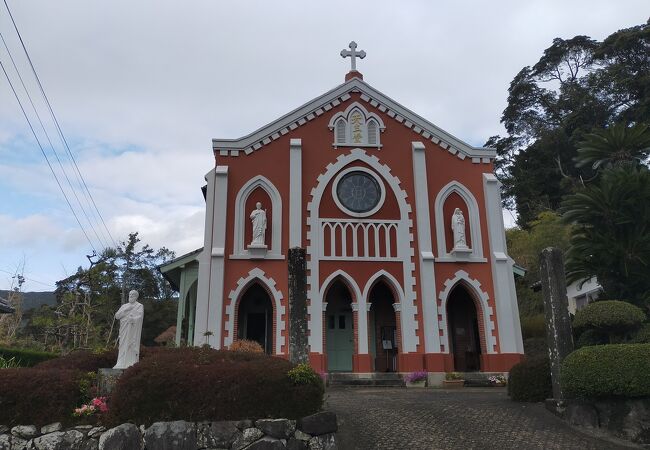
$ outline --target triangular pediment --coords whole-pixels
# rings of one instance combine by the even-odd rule
[[[248,135],[238,139],[213,139],[213,150],[221,156],[237,156],[242,152],[247,155],[262,148],[273,141],[324,114],[342,103],[351,100],[351,93],[358,93],[362,101],[377,109],[404,126],[408,127],[421,136],[462,159],[469,158],[475,163],[488,163],[497,156],[495,149],[472,146],[450,134],[388,97],[359,78],[353,78],[341,85],[318,97]]]

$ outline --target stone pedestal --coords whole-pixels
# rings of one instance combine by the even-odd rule
[[[251,258],[256,259],[264,259],[267,253],[268,248],[266,245],[262,244],[250,244],[247,248],[248,251]]]
[[[124,371],[125,369],[102,368],[98,370],[98,375],[97,379],[98,385],[98,396],[108,396],[116,385],[117,381]]]
[[[553,392],[553,396],[556,402],[563,401],[563,396],[560,381],[561,364],[565,357],[574,350],[571,322],[569,314],[564,264],[561,249],[550,247],[543,250],[540,257],[540,275],[544,304],[547,340],[550,361]]]
[[[306,262],[306,252],[304,248],[295,247],[288,250],[288,282],[289,318],[289,352],[290,360],[295,363],[309,363],[309,351],[307,329],[308,322],[307,317],[307,289]]]

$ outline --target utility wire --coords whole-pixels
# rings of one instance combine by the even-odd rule
[[[91,228],[100,245],[105,248],[106,245],[99,236],[90,218],[78,196],[76,190],[73,185],[53,144],[28,90],[7,44],[1,32],[0,33],[0,38],[3,43],[11,61],[34,112],[49,144],[52,150],[70,188],[81,209],[83,214]]]
[[[56,284],[55,282],[49,283],[37,280],[24,276],[25,280],[51,287],[52,286]],[[15,275],[16,274],[15,272],[11,272],[3,269],[0,269],[0,272],[3,272],[11,275]]]
[[[44,98],[63,144],[74,165],[75,169],[83,184],[85,191],[88,195],[103,225],[115,248],[117,248],[117,244],[113,238],[99,210],[83,176],[79,169],[73,154],[67,142],[51,105],[40,80],[22,37],[18,29],[8,4],[6,0],[4,0],[4,3],[20,41],[33,73],[37,81],[40,91]]]
[[[10,86],[33,135],[58,185],[71,211],[88,242],[91,248],[96,252],[95,248],[87,233],[77,215],[54,170],[35,131],[27,114],[6,70],[1,60],[0,65]]]

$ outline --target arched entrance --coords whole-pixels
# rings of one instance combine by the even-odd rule
[[[238,306],[237,322],[238,328],[237,335],[238,339],[246,339],[255,341],[260,344],[267,354],[272,354],[273,348],[272,342],[273,330],[273,308],[271,299],[268,293],[263,287],[254,282],[245,292],[242,296]]]
[[[325,324],[327,332],[326,340],[328,371],[343,371],[348,372],[352,371],[352,358],[354,350],[354,333],[353,314],[351,305],[352,297],[348,288],[340,279],[336,279],[327,290],[325,298],[327,305],[325,317]]]
[[[369,292],[368,301],[370,305],[368,330],[369,332],[369,348],[373,358],[375,372],[398,372],[397,357],[398,350],[397,331],[397,323],[395,311],[393,306],[395,299],[392,291],[388,285],[382,280],[375,284]]]
[[[447,315],[449,327],[449,335],[451,350],[454,360],[454,370],[460,372],[468,372],[481,370],[480,364],[481,356],[481,338],[479,330],[477,309],[470,293],[461,283],[454,287],[449,295],[447,303]]]

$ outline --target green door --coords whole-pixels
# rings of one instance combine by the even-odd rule
[[[328,366],[328,371],[343,371],[352,372],[353,336],[353,320],[351,312],[334,312],[327,314],[327,344]]]

